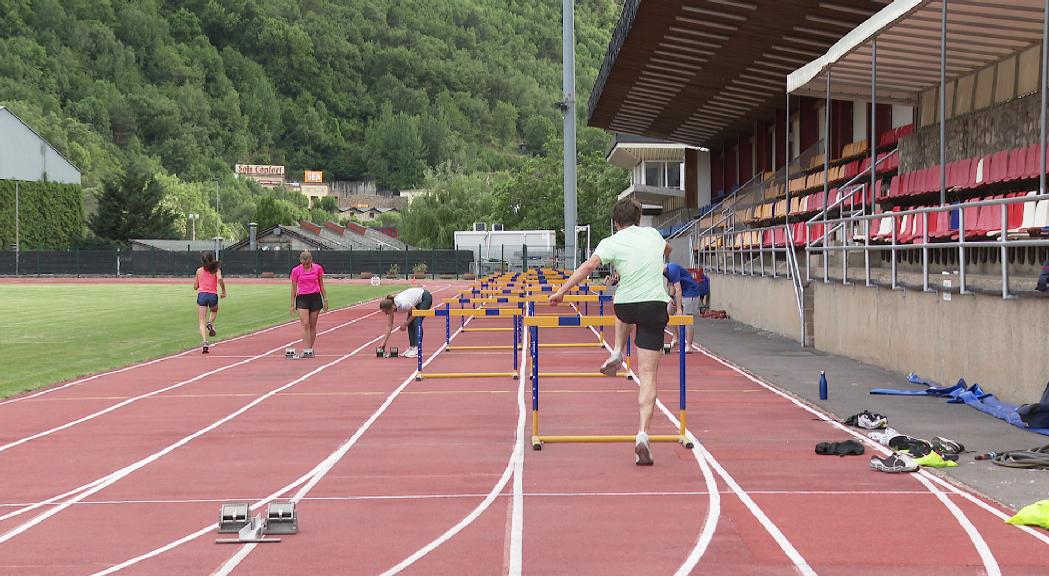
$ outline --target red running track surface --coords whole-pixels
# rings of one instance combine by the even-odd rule
[[[118,574],[209,574],[225,567],[238,574],[377,574],[399,565],[414,574],[673,574],[691,567],[694,574],[1045,574],[1043,558],[1049,541],[1003,523],[998,507],[925,476],[880,474],[867,468],[867,456],[842,459],[814,455],[814,444],[849,436],[789,399],[700,352],[687,356],[689,426],[701,444],[693,452],[674,444],[656,444],[654,467],[635,467],[630,444],[548,444],[538,453],[529,448],[531,387],[527,379],[467,378],[415,381],[413,359],[375,359],[372,340],[382,334],[384,320],[368,306],[323,315],[321,329],[339,327],[318,339],[319,359],[287,362],[278,349],[298,336],[294,325],[218,345],[210,358],[189,354],[0,406],[0,460],[0,539],[0,574],[92,574],[145,555]],[[547,434],[632,434],[636,427],[636,384],[625,378],[543,378],[540,383],[541,429]],[[220,501],[260,501],[270,495],[298,496],[301,531],[278,544],[250,548],[214,544],[213,523]],[[510,372],[510,350],[444,351],[431,358],[425,372]],[[541,371],[594,371],[606,355],[598,348],[549,348],[541,350]],[[658,395],[672,416],[677,414],[677,355],[663,358]],[[589,329],[541,329],[541,343],[596,341]],[[452,342],[459,345],[510,344],[510,332],[462,332]],[[428,352],[445,340],[441,318],[426,320]],[[674,434],[676,424],[657,410],[652,432]],[[510,319],[477,318],[469,326],[510,326]],[[26,506],[78,489],[82,491],[30,510]],[[181,386],[120,405],[124,401],[184,382]],[[128,465],[136,468],[125,475],[111,476]]]

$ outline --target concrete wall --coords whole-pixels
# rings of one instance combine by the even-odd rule
[[[942,295],[855,286],[815,284],[815,346],[819,350],[852,358],[902,373],[912,372],[944,384],[952,384],[962,377],[969,383],[977,382],[1003,400],[1015,403],[1037,402],[1049,377],[1049,355],[1046,344],[1049,339],[1049,309],[1044,300],[1035,298],[1008,301],[995,296],[954,294],[951,301],[944,301]]]
[[[946,123],[946,162],[979,156],[1003,150],[1028,146],[1039,142],[1039,118],[1040,96],[1035,94],[950,119]],[[924,168],[939,163],[939,125],[935,124],[920,129],[913,134],[902,139],[900,143],[900,172],[908,172]]]
[[[718,274],[708,269],[707,273],[710,278],[711,292],[710,300],[712,309],[725,310],[735,320],[796,340],[800,339],[800,322],[793,285],[788,279],[779,278],[746,277]]]
[[[912,373],[945,384],[953,384],[960,378],[979,384],[1003,400],[1017,404],[1038,402],[1049,376],[1049,306],[1043,298],[1005,300],[993,295],[952,295],[951,301],[944,301],[942,294],[851,285],[813,283],[806,289],[813,291],[813,327],[815,349],[851,358],[903,374]],[[725,310],[736,320],[799,341],[800,327],[793,287],[789,280],[716,274],[708,269],[711,280],[711,307]]]

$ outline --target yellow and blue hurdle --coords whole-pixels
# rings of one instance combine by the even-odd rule
[[[529,328],[529,357],[531,361],[532,401],[532,446],[534,450],[542,450],[542,443],[565,443],[574,442],[593,443],[616,442],[634,442],[636,437],[631,435],[541,435],[539,428],[539,381],[545,374],[539,371],[539,327],[590,327],[615,325],[615,316],[530,316],[523,318],[523,324]],[[675,435],[652,435],[648,438],[653,442],[677,442],[689,449],[693,448],[692,442],[687,438],[686,419],[687,406],[686,393],[686,352],[683,344],[679,349],[679,433]],[[685,342],[685,329],[695,321],[690,315],[675,315],[669,317],[668,326],[678,326],[680,343]]]
[[[423,374],[423,342],[422,321],[418,326],[418,343],[419,355],[416,380],[427,378],[497,377],[508,376],[517,379],[519,370],[519,345],[523,330],[521,320],[524,311],[522,307],[512,308],[487,308],[453,309],[446,304],[444,308],[426,310],[414,309],[410,313],[412,317],[445,317],[446,345],[450,345],[451,334],[450,327],[450,318],[456,316],[463,318],[470,317],[511,317],[513,321],[513,372],[507,373],[449,373]]]

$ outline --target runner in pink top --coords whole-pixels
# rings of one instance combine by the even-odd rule
[[[208,336],[215,337],[214,323],[217,316],[220,295],[218,289],[221,285],[221,298],[226,298],[226,291],[220,268],[220,262],[211,251],[202,255],[202,266],[198,268],[195,275],[194,288],[197,293],[198,317],[198,327],[203,340],[202,347],[202,354],[209,354],[209,347]]]
[[[321,266],[313,262],[312,255],[309,251],[303,251],[300,255],[300,264],[291,271],[291,314],[298,313],[303,330],[302,342],[304,346],[301,358],[311,358],[315,356],[313,348],[316,338],[316,328],[319,315],[321,311],[328,312],[328,302],[323,280],[324,272]],[[298,358],[293,347],[286,351],[286,357]]]

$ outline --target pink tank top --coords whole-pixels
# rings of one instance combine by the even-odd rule
[[[217,282],[218,280],[217,273],[211,273],[202,267],[199,268],[197,273],[198,283],[198,293],[208,293],[217,294]]]

